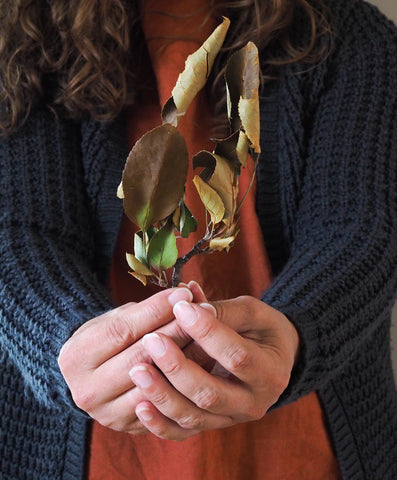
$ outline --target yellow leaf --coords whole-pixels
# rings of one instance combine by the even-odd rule
[[[122,183],[122,181],[121,181],[117,189],[117,196],[119,199],[123,199],[124,197],[124,193]]]
[[[215,238],[210,241],[209,245],[210,249],[221,251],[224,250],[229,251],[230,247],[232,247],[235,239],[234,235],[230,237],[222,238]]]
[[[229,18],[223,17],[223,21],[205,41],[199,49],[187,57],[184,70],[179,76],[175,86],[172,91],[172,97],[168,100],[164,106],[162,114],[163,122],[172,124],[177,127],[179,119],[185,112],[196,95],[204,86],[208,78],[216,57],[224,41],[230,22]]]
[[[211,217],[211,220],[214,225],[222,221],[225,211],[225,207],[223,203],[221,198],[216,191],[212,188],[197,175],[194,176],[193,182],[204,205],[206,209],[209,213]]]
[[[260,137],[259,102],[260,101],[257,95],[252,98],[246,98],[240,97],[238,105],[238,110],[242,125],[243,125],[245,133],[250,141],[251,145],[255,152],[259,154],[261,150],[260,149],[259,139]]]
[[[212,154],[216,161],[216,165],[213,174],[207,184],[216,191],[220,197],[225,207],[225,212],[222,221],[229,226],[233,219],[237,204],[236,206],[238,192],[238,188],[236,184],[237,180],[229,163],[226,159],[216,154]]]
[[[239,132],[239,136],[236,147],[236,152],[238,159],[243,167],[245,168],[247,166],[248,158],[248,153],[250,144],[247,136],[244,132],[240,130]]]
[[[126,259],[129,266],[132,270],[138,274],[146,276],[149,276],[154,275],[153,274],[150,269],[136,258],[133,254],[127,253],[126,254]]]

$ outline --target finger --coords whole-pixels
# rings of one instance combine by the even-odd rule
[[[144,336],[143,342],[145,347],[152,357],[154,362],[174,388],[187,399],[201,410],[243,421],[259,418],[252,390],[246,385],[240,382],[212,375],[194,362],[184,356],[182,352],[168,337],[155,333]],[[152,398],[144,391],[148,399],[154,403]],[[262,416],[267,410],[261,410]],[[156,404],[157,408],[162,409]]]
[[[83,387],[88,391],[92,391],[92,396],[98,405],[109,402],[123,393],[131,389],[131,380],[129,373],[133,366],[139,363],[152,363],[152,359],[143,346],[142,341],[140,340],[128,348],[111,358],[96,368],[85,382]],[[156,330],[162,333],[173,339],[177,345],[181,348],[185,347],[191,341],[191,337],[174,321]]]
[[[219,363],[228,371],[242,381],[251,385],[257,383],[258,379],[258,362],[263,361],[263,350],[253,342],[247,340],[226,325],[220,322],[213,314],[211,309],[182,301],[175,305],[174,312],[176,320],[181,326],[203,349],[208,355]],[[238,309],[235,310],[235,315],[238,315]]]
[[[145,364],[134,366],[130,373],[133,382],[140,388],[146,399],[156,407],[164,416],[173,421],[182,428],[186,430],[200,431],[210,429],[223,428],[232,424],[232,420],[229,416],[220,415],[201,409],[187,398],[171,385],[163,375],[151,365]],[[160,337],[158,334],[152,334],[155,336]],[[168,337],[162,336],[164,339]]]
[[[159,438],[177,441],[181,441],[197,434],[200,431],[192,430],[188,430],[184,429],[174,422],[163,415],[149,402],[147,401],[139,403],[136,409],[136,414],[145,430],[148,430]]]
[[[191,291],[193,295],[193,300],[196,304],[197,303],[207,302],[207,299],[200,285],[195,281],[190,281],[187,285],[187,286]]]
[[[164,290],[137,304],[126,304],[90,321],[81,331],[77,331],[65,344],[60,352],[59,361],[62,372],[67,375],[69,368],[73,374],[77,360],[79,369],[92,369],[96,367],[134,343],[145,334],[171,321],[173,317],[172,306],[180,300],[191,301],[193,297],[189,289],[184,288]]]
[[[92,407],[88,404],[84,405],[84,410],[94,419],[104,426],[117,431],[121,431],[133,434],[139,434],[144,433],[147,431],[140,421],[137,417],[135,411],[137,405],[146,399],[143,394],[138,388],[132,388],[121,395],[104,404],[98,406]]]

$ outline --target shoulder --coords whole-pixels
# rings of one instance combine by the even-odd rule
[[[325,4],[329,9],[331,16],[331,26],[334,45],[337,52],[341,51],[362,54],[367,53],[381,54],[387,59],[395,63],[397,60],[395,53],[397,48],[397,28],[395,24],[381,13],[377,7],[363,0],[325,0]]]

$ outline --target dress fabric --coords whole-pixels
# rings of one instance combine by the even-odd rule
[[[272,480],[294,480],[301,477],[307,480],[337,480],[341,478],[339,469],[326,428],[323,413],[316,393],[312,392],[294,403],[269,413],[261,420],[221,430],[205,432],[179,443],[158,438],[149,433],[143,436],[134,436],[110,430],[94,422],[90,449],[89,480],[120,480],[132,478],[146,480],[172,480],[179,477],[188,480],[216,479],[235,480],[267,479]],[[197,0],[184,7],[184,13],[197,12],[190,17],[188,26],[182,18],[151,12],[151,6],[170,13],[180,13],[180,2],[156,1],[146,3],[143,25],[154,73],[145,67],[146,86],[137,103],[128,113],[128,135],[130,147],[146,132],[160,123],[160,108],[170,95],[178,74],[183,69],[186,56],[196,49],[216,24],[216,20],[207,21],[202,28],[192,29],[190,24],[200,25],[206,16],[206,0]],[[186,282],[193,279],[200,282],[209,300],[231,298],[241,295],[251,295],[257,298],[269,287],[272,279],[271,268],[255,209],[256,183],[244,201],[239,222],[240,232],[231,251],[196,257],[184,267],[182,280]],[[135,228],[124,215],[112,262],[110,285],[115,302],[121,304],[131,301],[139,301],[159,289],[155,286],[145,287],[129,275],[124,253],[131,250]],[[211,119],[205,92],[201,92],[189,109],[179,128],[186,140],[190,157],[199,151],[205,149],[212,151],[214,144],[210,141]],[[178,246],[183,255],[201,237],[205,228],[205,212],[192,182],[193,172],[190,167],[186,188],[186,203],[199,221],[199,229],[187,239],[178,239]],[[164,40],[149,41],[155,33],[160,36],[170,31],[185,39],[191,30],[195,32],[193,41],[183,40],[164,45]],[[253,162],[249,161],[247,169],[243,169],[239,181],[241,199],[248,187],[253,170]],[[151,78],[154,84],[149,88]]]

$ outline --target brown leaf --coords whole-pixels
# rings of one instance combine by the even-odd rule
[[[259,138],[259,96],[258,91],[260,82],[259,75],[259,63],[257,47],[252,42],[248,42],[247,45],[232,55],[228,62],[225,75],[227,86],[227,97],[228,113],[233,131],[243,128],[252,145],[252,147],[255,153],[260,153]]]
[[[127,159],[123,174],[122,185],[124,196],[123,204],[127,216],[144,231],[151,225],[169,216],[177,207],[184,193],[184,187],[186,180],[189,160],[185,140],[176,128],[167,123],[148,132],[136,142]]]

